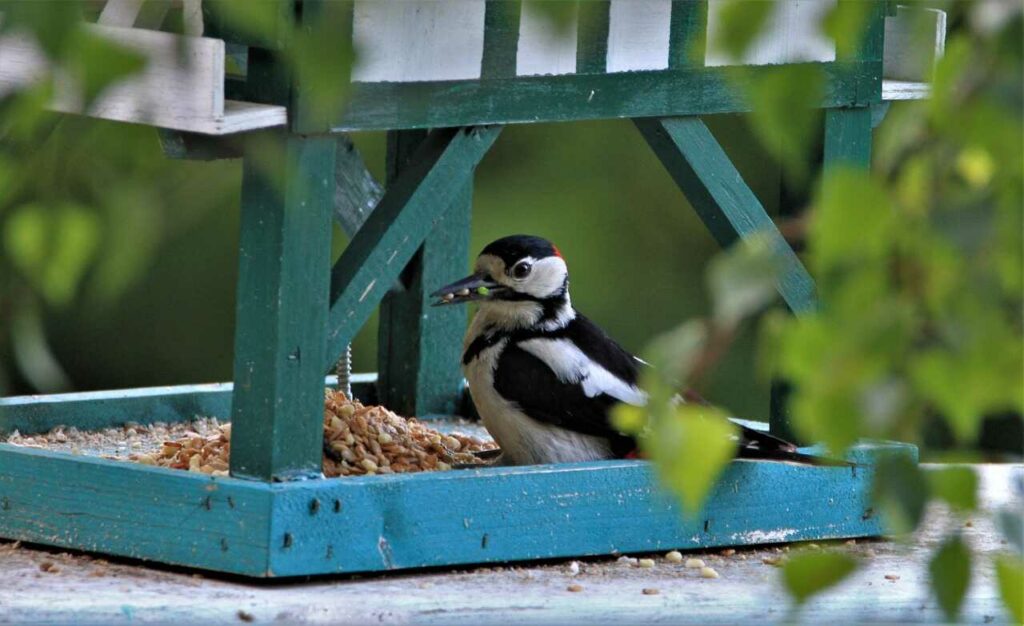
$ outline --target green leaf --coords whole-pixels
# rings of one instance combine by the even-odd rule
[[[825,174],[810,231],[813,265],[818,272],[823,274],[838,268],[851,267],[869,261],[884,259],[891,251],[897,228],[897,215],[884,187],[867,172],[855,168],[837,167]]]
[[[87,108],[106,88],[127,77],[142,70],[146,64],[146,58],[140,53],[85,30],[81,30],[77,34],[74,44],[74,54],[69,57],[69,65],[79,81],[83,101]]]
[[[700,320],[689,320],[676,328],[655,338],[644,352],[643,357],[652,367],[644,371],[646,375],[656,379],[662,386],[676,388],[685,383],[707,341],[707,328],[705,323]],[[653,390],[644,386],[650,394]]]
[[[823,21],[824,32],[836,42],[836,54],[838,58],[845,58],[854,54],[860,46],[864,36],[869,17],[874,8],[874,2],[836,2]]]
[[[813,105],[821,101],[824,92],[825,78],[820,67],[810,64],[803,65],[766,66],[750,78],[748,96],[754,104],[751,113],[751,124],[762,145],[782,163],[788,176],[796,183],[803,183],[808,177],[809,149],[819,134],[821,111]]]
[[[974,470],[967,466],[948,466],[929,470],[925,473],[933,495],[945,501],[954,508],[963,511],[974,511],[977,506],[977,495],[978,479]]]
[[[7,222],[4,234],[5,249],[14,264],[37,290],[53,305],[65,305],[74,296],[82,277],[98,246],[99,226],[96,216],[78,205],[67,204],[52,208],[31,204],[16,209]]]
[[[970,564],[971,558],[970,551],[959,536],[954,536],[945,542],[933,557],[929,565],[929,569],[932,589],[942,610],[950,621],[956,621],[967,590],[970,582]]]
[[[549,20],[558,32],[563,34],[568,33],[570,27],[577,18],[580,6],[579,0],[544,0],[536,1],[529,1],[530,7],[535,9],[548,20]]]
[[[713,301],[715,323],[723,327],[732,327],[761,310],[777,298],[777,283],[781,269],[779,257],[767,235],[756,234],[739,242],[713,258],[707,270],[708,285]]]
[[[288,34],[288,29],[282,28],[282,24],[291,24],[290,13],[291,3],[277,0],[252,0],[241,2],[234,0],[204,0],[204,7],[231,29],[245,34],[254,41],[264,41],[274,45],[283,45]]]
[[[798,605],[803,603],[812,596],[834,586],[846,578],[856,570],[857,564],[853,557],[839,552],[807,552],[793,556],[787,560],[782,571],[783,582],[788,592]]]
[[[1000,593],[1004,604],[1014,623],[1020,624],[1024,623],[1024,560],[1006,555],[999,555],[996,559],[996,571]]]
[[[873,502],[880,511],[888,531],[895,534],[906,534],[916,529],[922,519],[929,495],[927,481],[915,462],[902,456],[881,458],[875,470],[873,493]]]
[[[33,34],[48,57],[56,60],[63,57],[74,34],[82,26],[82,2],[76,1],[47,2],[15,0],[0,2],[0,13],[4,18],[0,23],[0,33],[28,29]]]
[[[664,484],[680,498],[685,512],[689,514],[697,514],[719,477],[734,456],[736,445],[732,439],[736,433],[736,426],[729,421],[726,414],[718,408],[692,405],[679,405],[672,413],[652,420],[650,434],[641,441],[644,449],[655,463],[660,477]]]
[[[624,433],[634,434],[638,434],[643,430],[647,423],[647,410],[642,407],[621,403],[613,407],[611,414],[611,423],[618,430]]]
[[[724,53],[734,60],[739,60],[761,32],[775,8],[775,2],[771,0],[729,0],[720,4],[717,16],[717,26],[712,40],[718,43],[716,52]]]

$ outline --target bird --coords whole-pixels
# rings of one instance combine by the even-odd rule
[[[610,410],[620,402],[643,407],[648,397],[638,385],[642,369],[650,366],[624,348],[573,306],[569,291],[569,270],[561,251],[545,238],[529,235],[510,235],[486,245],[476,259],[473,274],[432,292],[436,307],[478,302],[478,309],[465,334],[461,361],[471,397],[485,427],[501,449],[495,465],[526,465],[594,461],[635,456],[638,444],[633,436],[620,432],[610,422]],[[816,457],[798,453],[795,444],[738,423],[738,455],[803,462]]]

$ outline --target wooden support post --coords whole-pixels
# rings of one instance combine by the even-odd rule
[[[500,126],[456,129],[439,129],[430,133],[414,153],[408,164],[394,180],[377,206],[336,263],[331,276],[331,306],[328,323],[328,352],[321,366],[326,370],[367,319],[431,232],[444,219],[445,213],[471,180],[476,165],[493,143],[500,131]],[[459,266],[464,273],[466,258]]]
[[[469,254],[469,237],[473,186],[472,177],[464,181],[440,219],[401,273],[401,290],[389,292],[381,303],[378,336],[378,395],[380,402],[403,415],[455,414],[463,379],[459,367],[467,314],[466,307],[431,307],[429,293],[466,273]],[[426,131],[388,132],[387,176],[389,184],[396,180],[426,136]]]
[[[698,117],[682,118],[640,119],[634,120],[640,131],[718,242],[725,248],[737,239],[760,233],[769,238],[783,266],[778,288],[784,300],[793,311],[799,313],[812,310],[815,305],[815,293],[813,281],[804,266],[784,239],[756,197],[744,181],[710,131]]]
[[[670,34],[669,69],[675,69],[703,64],[706,38],[708,5],[706,0],[673,0],[671,12]]]
[[[306,138],[275,132],[264,135],[265,142],[252,142],[244,159],[237,313],[236,321],[231,472],[234,476],[276,481],[319,475],[321,471],[325,341],[329,286],[335,142],[332,137]]]
[[[872,116],[871,107],[828,109],[825,116],[824,169],[840,164],[850,166],[867,168],[870,164],[871,148]]]

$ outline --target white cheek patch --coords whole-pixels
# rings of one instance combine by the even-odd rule
[[[530,275],[516,286],[516,290],[530,295],[540,300],[554,295],[562,290],[568,273],[566,263],[562,258],[555,256],[550,256],[534,262]]]

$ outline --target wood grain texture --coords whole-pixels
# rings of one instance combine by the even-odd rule
[[[234,395],[232,406],[233,428],[231,474],[270,481],[320,474],[322,448],[323,380],[325,368],[325,339],[331,254],[331,226],[334,184],[335,141],[332,137],[306,138],[275,133],[259,145],[260,154],[248,153],[244,161],[235,338]]]
[[[211,477],[195,473],[154,468],[137,464],[56,453],[0,444],[0,536],[10,539],[250,576],[267,575],[273,494],[266,484]]]
[[[334,125],[334,132],[444,127],[483,124],[504,124],[746,112],[751,109],[743,94],[747,84],[758,77],[759,68],[689,68],[674,70],[625,72],[615,74],[536,76],[508,79],[406,83],[354,83],[349,104]],[[877,101],[878,63],[849,62],[821,64],[826,80],[824,97],[820,105],[826,107],[862,105]]]
[[[324,369],[328,368],[362,326],[430,232],[442,219],[445,211],[471,178],[476,165],[493,143],[500,131],[500,127],[479,127],[462,129],[439,129],[432,132],[413,156],[410,163],[389,187],[377,207],[338,260],[331,274],[331,306],[328,327],[327,358],[321,363]]]
[[[0,444],[0,537],[258,577],[389,570],[418,567],[734,545],[746,545],[878,535],[881,523],[867,499],[875,460],[884,453],[917,458],[913,446],[890,444],[855,449],[850,458],[862,464],[855,468],[803,466],[776,462],[736,461],[726,470],[700,514],[685,519],[672,498],[657,485],[651,465],[644,461],[622,461],[316,480],[268,484],[42,451]]]
[[[824,17],[839,0],[777,0],[763,28],[740,57],[733,57],[722,50],[719,42],[724,35],[720,14],[730,0],[708,0],[706,65],[711,66],[744,65],[767,65],[836,60],[836,50],[834,42],[825,34],[820,26]]]
[[[547,0],[522,0],[516,70],[518,76],[561,75],[574,73],[576,69],[578,15],[570,18],[565,29],[559,29],[537,5]]]
[[[197,416],[212,416],[224,420],[229,419],[233,382],[192,385],[185,385],[0,398],[0,437],[16,430],[23,434],[44,433],[58,426],[73,426],[81,430],[94,430],[131,423],[178,422],[190,420]],[[355,396],[364,402],[375,402],[377,374],[373,373],[353,374],[352,381]],[[325,377],[324,386],[337,387],[337,376]]]
[[[275,576],[405,569],[443,564],[481,563],[723,546],[734,546],[879,535],[882,527],[868,500],[873,473],[870,464],[855,468],[815,467],[773,462],[734,461],[715,487],[704,509],[697,516],[685,517],[673,498],[658,486],[652,467],[645,461],[614,461],[594,463],[470,470],[426,474],[367,477],[276,485],[271,535],[271,570]],[[882,453],[914,456],[913,447],[897,445],[856,451],[857,458],[864,462]]]
[[[231,101],[226,101],[224,95],[224,41],[200,37],[186,37],[164,32],[84,23],[83,28],[89,33],[141,54],[147,59],[144,69],[109,86],[93,102],[85,102],[81,86],[67,73],[57,71],[51,109],[62,113],[78,113],[98,118],[151,125],[178,130],[209,134],[225,134],[283,125],[287,113],[283,107]],[[0,38],[0,96],[34,83],[51,69],[50,63],[31,37],[21,34],[7,34]],[[113,15],[119,20],[131,17],[129,13]]]
[[[450,80],[480,77],[484,45],[485,19],[485,4],[478,0],[411,0],[399,2],[362,1],[355,2],[353,38],[359,54],[352,73],[352,80],[357,82]]]
[[[783,238],[757,198],[746,184],[706,125],[697,117],[653,120],[636,120],[637,127],[717,241],[725,248],[738,239],[758,234],[768,238],[782,266],[778,289],[790,309],[798,313],[810,312],[816,306],[814,283],[803,264]]]
[[[607,56],[607,72],[613,72],[665,69],[669,67],[670,47],[673,4],[671,0],[611,0],[610,15],[610,28],[608,33]]]
[[[453,414],[457,413],[463,379],[459,366],[467,315],[466,307],[432,307],[430,293],[466,273],[469,256],[469,240],[473,185],[471,176],[443,212],[442,217],[401,273],[399,287],[386,295],[380,305],[378,333],[378,396],[382,403],[402,415]],[[422,131],[394,131],[388,135],[387,171],[390,181],[396,181],[426,136]]]
[[[829,168],[838,165],[843,165],[867,168],[870,164],[872,137],[872,116],[870,107],[827,109],[825,115],[824,167]]]

